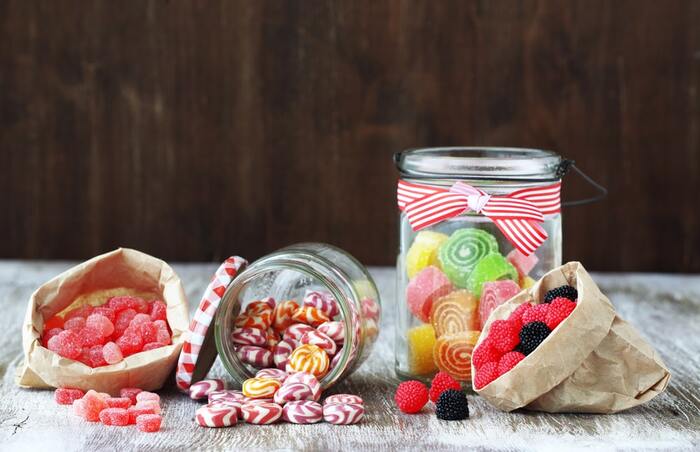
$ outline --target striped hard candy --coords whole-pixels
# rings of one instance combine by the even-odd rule
[[[363,404],[347,403],[328,403],[323,406],[323,412],[324,420],[329,423],[339,425],[355,424],[361,420],[365,412]]]
[[[317,402],[306,400],[302,401],[291,401],[284,405],[282,415],[282,419],[288,422],[298,424],[306,424],[317,423],[323,419],[323,407]]]
[[[319,400],[322,392],[320,383],[318,379],[313,375],[309,373],[303,372],[299,372],[290,375],[285,382],[285,384],[289,384],[300,383],[304,384],[310,388],[313,394],[313,400]]]
[[[282,405],[289,401],[314,400],[314,395],[311,389],[306,384],[300,383],[283,384],[274,395],[274,402]]]
[[[340,350],[332,359],[329,367],[329,371],[335,368],[343,355],[344,347],[340,349]]]
[[[235,328],[231,334],[231,339],[234,344],[241,345],[266,346],[268,340],[268,336],[266,331],[256,328]]]
[[[328,355],[333,356],[337,351],[337,345],[334,340],[327,335],[322,332],[314,330],[308,332],[303,336],[301,340],[302,344],[310,344],[315,345],[319,347],[325,351]]]
[[[283,340],[289,340],[296,344],[300,342],[304,334],[310,331],[314,331],[314,328],[310,326],[303,323],[295,323],[286,328],[283,335]]]
[[[310,373],[319,378],[325,375],[329,368],[330,361],[327,353],[321,348],[315,345],[309,344],[304,344],[297,347],[290,355],[288,365],[296,372],[305,372]]]
[[[375,337],[378,335],[379,331],[378,325],[374,319],[365,319],[363,327],[363,337],[367,340]]]
[[[210,403],[217,400],[244,400],[245,396],[241,391],[235,390],[221,390],[217,391],[214,391],[208,394],[208,402]]]
[[[295,322],[299,322],[314,326],[318,326],[322,323],[329,321],[330,319],[327,315],[318,309],[312,306],[302,306],[293,314],[292,318]]]
[[[307,291],[303,300],[302,305],[314,307],[330,318],[332,318],[339,314],[339,307],[334,297],[329,292],[315,291]]]
[[[262,369],[257,372],[255,376],[257,378],[271,378],[277,380],[281,383],[285,383],[284,382],[288,376],[286,372],[280,369],[272,368],[268,368],[266,369]]]
[[[361,302],[361,306],[364,317],[375,319],[375,320],[379,318],[380,311],[380,307],[378,303],[374,299],[370,298],[364,298]]]
[[[189,394],[192,399],[197,400],[207,398],[209,394],[213,392],[222,390],[225,388],[225,384],[223,380],[219,379],[207,379],[192,384],[189,389]]]
[[[217,407],[222,406],[235,409],[238,418],[242,418],[242,413],[241,408],[243,404],[248,403],[243,399],[239,400],[225,399],[219,399],[208,402],[208,406],[213,407]]]
[[[274,399],[272,398],[264,398],[260,399],[250,398],[246,398],[244,404],[248,403],[249,404],[259,404],[270,403],[274,403]]]
[[[260,425],[273,423],[280,418],[283,410],[281,406],[275,403],[265,402],[267,403],[247,403],[242,406],[242,417],[247,423]]]
[[[363,405],[363,399],[357,395],[347,394],[337,394],[326,397],[324,401],[324,405],[332,403],[341,403],[358,404]]]
[[[265,345],[269,350],[272,350],[279,342],[281,340],[279,334],[272,328],[268,328],[267,333],[267,341]]]
[[[317,331],[325,334],[337,343],[343,343],[345,335],[344,332],[344,323],[340,321],[329,321],[322,324],[318,326]]]
[[[288,300],[278,304],[274,310],[272,318],[272,328],[277,332],[281,333],[289,326],[295,322],[292,317],[299,307],[298,303],[294,300]]]
[[[244,381],[242,385],[242,392],[246,397],[258,399],[261,398],[269,398],[273,396],[280,387],[282,385],[278,380],[270,378],[251,378]]]
[[[273,352],[273,357],[274,363],[277,368],[282,370],[286,369],[286,365],[289,357],[297,345],[291,340],[286,339],[281,341],[274,347]]]
[[[251,315],[256,315],[265,314],[271,316],[276,304],[274,299],[272,297],[268,297],[263,299],[250,302],[245,309],[244,314]]]
[[[274,362],[272,352],[262,347],[244,345],[237,347],[236,351],[239,358],[242,361],[258,368],[265,368],[272,367]]]
[[[197,409],[195,418],[198,424],[205,427],[226,427],[234,425],[237,423],[237,409],[223,405],[206,405]]]
[[[271,325],[271,315],[256,315],[240,314],[234,322],[234,326],[238,328],[256,328],[262,330],[267,330]]]

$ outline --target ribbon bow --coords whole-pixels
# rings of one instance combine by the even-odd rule
[[[492,220],[514,247],[527,256],[531,254],[547,239],[548,235],[541,225],[544,221],[544,215],[555,214],[560,211],[560,182],[548,186],[523,189],[504,196],[493,196],[479,189],[458,181],[448,190],[425,185],[413,184],[399,179],[397,195],[399,209],[405,213],[413,230],[417,231],[469,211],[482,214]]]

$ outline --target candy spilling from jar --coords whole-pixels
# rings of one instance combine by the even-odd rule
[[[459,381],[471,380],[471,356],[482,327],[493,310],[523,289],[531,287],[535,282],[528,275],[538,261],[535,255],[525,256],[515,249],[505,255],[501,254],[496,237],[484,230],[473,228],[461,228],[448,235],[436,231],[424,230],[417,234],[405,257],[405,270],[409,278],[406,290],[406,303],[411,314],[423,323],[409,329],[407,333],[409,373],[428,376],[439,370],[447,373]]]

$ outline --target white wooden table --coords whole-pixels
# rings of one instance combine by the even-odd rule
[[[428,407],[419,415],[403,415],[396,410],[392,398],[397,382],[393,370],[393,315],[383,315],[381,334],[370,360],[336,390],[360,394],[366,401],[367,415],[361,424],[350,426],[280,424],[262,427],[242,424],[226,429],[208,429],[196,426],[193,419],[197,404],[170,387],[163,390],[164,426],[160,433],[144,434],[131,427],[110,427],[87,423],[73,415],[69,408],[55,405],[52,391],[18,389],[14,384],[15,368],[21,360],[20,326],[29,294],[41,283],[70,267],[73,263],[0,261],[0,344],[0,371],[3,375],[0,390],[0,450],[176,450],[209,449],[246,450],[375,450],[420,449],[443,450],[461,448],[485,450],[700,450],[700,276],[643,275],[639,274],[595,274],[596,281],[609,296],[622,316],[636,325],[657,348],[674,375],[668,390],[649,404],[615,415],[557,415],[527,412],[501,413],[475,395],[469,395],[471,418],[461,422],[439,421]],[[192,311],[217,264],[184,264],[173,266],[183,279]],[[385,311],[392,313],[394,294],[394,270],[375,267],[372,271],[380,288]],[[223,368],[217,363],[211,374],[226,377]]]

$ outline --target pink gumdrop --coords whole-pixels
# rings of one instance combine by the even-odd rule
[[[73,310],[69,312],[64,315],[64,319],[67,320],[74,318],[79,317],[85,318],[93,312],[94,307],[90,305],[86,305],[79,308]]]
[[[115,329],[113,337],[117,337],[121,336],[128,327],[133,319],[137,314],[136,310],[130,309],[125,309],[117,314],[116,320],[114,324]]]
[[[139,333],[144,343],[157,342],[158,338],[158,334],[159,328],[152,322],[148,321],[137,325]]]
[[[82,353],[82,347],[80,338],[74,331],[66,330],[51,338],[47,344],[47,348],[63,357],[71,359],[76,359],[80,357]]]
[[[70,405],[74,403],[74,401],[81,399],[84,395],[84,393],[82,390],[74,388],[56,388],[54,395],[55,400],[58,404],[65,405]]]
[[[119,408],[128,409],[132,404],[131,400],[127,397],[111,397],[105,400],[107,407],[112,408]]]
[[[43,335],[42,341],[45,347],[47,346],[49,340],[53,337],[59,334],[64,331],[62,328],[54,328],[45,332]]]
[[[160,402],[160,398],[158,394],[152,392],[146,391],[140,391],[135,397],[137,402],[151,401]]]
[[[159,328],[157,332],[157,335],[156,342],[160,343],[163,345],[170,345],[171,341],[171,336],[168,330]]]
[[[79,317],[74,317],[68,320],[64,323],[64,329],[67,330],[78,330],[86,326],[86,322],[85,318],[81,317],[77,316]]]
[[[106,408],[105,398],[95,391],[93,390],[89,390],[82,399],[83,404],[84,416],[86,420],[93,422],[97,422],[99,419],[99,413]]]
[[[103,354],[103,345],[98,344],[88,348],[87,351],[83,350],[85,357],[82,361],[86,364],[93,368],[107,365],[108,364],[105,360]]]
[[[141,351],[147,351],[156,349],[161,348],[165,345],[164,344],[157,342],[151,342],[144,344],[144,345]]]
[[[155,410],[151,407],[141,407],[137,408],[136,406],[132,406],[128,408],[129,418],[129,424],[136,424],[136,418],[141,415],[146,414],[155,414]]]
[[[151,323],[151,319],[149,315],[141,313],[139,313],[130,321],[130,326],[138,325],[146,323]]]
[[[520,288],[517,283],[511,280],[502,280],[504,281],[484,282],[479,305],[479,315],[482,329],[490,315],[496,308],[520,292]]]
[[[515,267],[518,272],[520,277],[527,276],[530,272],[535,266],[537,264],[538,260],[537,256],[533,253],[528,256],[526,256],[516,249],[513,249],[505,258]]]
[[[453,285],[444,273],[434,266],[427,266],[411,279],[406,288],[406,298],[409,309],[414,316],[427,324],[430,320],[430,314],[434,301],[438,298],[447,294],[453,290]]]
[[[114,331],[114,326],[112,322],[106,317],[100,314],[91,314],[86,321],[86,326],[90,328],[97,330],[102,337],[107,337],[112,335]]]
[[[134,405],[137,403],[136,396],[138,393],[142,392],[142,389],[138,388],[132,388],[126,387],[128,388],[122,388],[120,391],[120,397],[125,398],[123,397],[129,398]]]
[[[152,321],[161,320],[165,321],[167,318],[167,306],[164,302],[159,300],[156,300],[152,302],[150,309],[150,317]]]
[[[99,418],[101,422],[105,425],[118,426],[124,426],[128,425],[129,421],[129,415],[127,409],[123,408],[104,408],[99,414]]]
[[[141,351],[143,346],[143,340],[136,330],[127,329],[121,337],[116,340],[116,344],[122,352],[124,356],[128,356],[132,354],[137,353]]]
[[[95,345],[101,345],[106,342],[106,338],[97,330],[93,328],[87,326],[78,330],[75,330],[79,337],[80,337],[81,343],[83,347],[91,347]]]
[[[99,306],[94,309],[93,314],[98,314],[103,316],[107,318],[110,322],[114,323],[116,319],[116,314],[115,310],[109,307],[105,306]]]
[[[133,309],[139,313],[147,314],[149,311],[149,305],[147,301],[139,297],[132,297],[128,300],[127,304],[129,308]]]
[[[161,408],[158,402],[154,400],[144,400],[146,401],[141,401],[136,403],[135,407],[138,408],[148,408],[152,409],[155,414],[160,414],[161,412]]]
[[[147,432],[156,432],[160,430],[161,425],[162,421],[162,417],[157,414],[143,414],[136,417],[136,423],[137,427],[140,431]]]
[[[105,361],[109,364],[115,364],[123,360],[123,354],[119,346],[113,342],[107,342],[102,349],[103,356]]]

